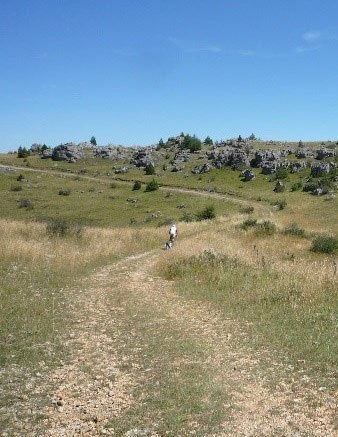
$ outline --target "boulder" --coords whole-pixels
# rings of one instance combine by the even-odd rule
[[[79,159],[83,157],[83,155],[82,151],[76,144],[72,143],[65,143],[67,144],[62,144],[54,148],[52,152],[52,159],[56,161],[61,161],[76,162],[78,158]]]
[[[211,165],[209,163],[205,163],[199,166],[196,166],[192,171],[193,174],[203,174],[209,172],[211,169]]]
[[[321,160],[327,158],[331,158],[336,156],[336,151],[333,149],[327,149],[323,148],[321,149],[317,149],[316,152],[316,159]]]
[[[321,177],[326,175],[330,172],[331,168],[330,163],[322,162],[313,162],[311,165],[311,176],[316,177]]]

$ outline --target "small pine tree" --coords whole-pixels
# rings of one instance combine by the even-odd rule
[[[182,142],[180,147],[183,149],[189,149],[191,153],[192,152],[197,151],[201,149],[202,145],[201,141],[194,135],[193,136],[187,135],[186,135],[183,142]]]
[[[207,136],[204,141],[204,144],[209,145],[213,145],[213,140],[208,136]]]
[[[96,139],[95,136],[92,136],[90,140],[90,143],[95,146],[97,145]]]
[[[151,179],[153,180],[149,182],[146,186],[145,191],[148,192],[155,191],[159,189],[159,185],[157,181],[155,179]]]
[[[257,139],[256,138],[254,134],[253,133],[249,136],[249,140],[253,141]]]
[[[241,135],[239,135],[237,141],[238,142],[243,142],[243,137],[242,139]]]
[[[155,175],[155,168],[153,164],[151,163],[147,163],[145,169],[145,174],[148,175]]]

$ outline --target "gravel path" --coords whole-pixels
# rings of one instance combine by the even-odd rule
[[[22,401],[21,406],[32,417],[24,422],[13,422],[13,429],[5,435],[30,436],[119,435],[112,424],[142,401],[139,389],[155,370],[155,365],[146,367],[142,359],[142,344],[133,349],[128,348],[128,342],[139,335],[131,320],[146,312],[147,316],[143,328],[154,336],[161,334],[155,327],[163,324],[179,331],[182,338],[191,339],[209,352],[201,365],[211,372],[214,381],[219,384],[219,389],[227,392],[230,405],[224,405],[224,418],[220,422],[216,433],[199,433],[199,421],[187,425],[189,432],[185,431],[178,435],[293,436],[335,436],[334,425],[335,401],[322,389],[317,389],[304,372],[291,368],[286,371],[290,374],[287,380],[282,376],[285,372],[283,361],[271,352],[252,350],[245,341],[246,327],[222,316],[206,305],[187,301],[173,292],[172,284],[154,275],[154,266],[161,254],[158,250],[129,257],[112,265],[99,269],[80,283],[77,289],[65,294],[70,299],[66,303],[72,311],[74,321],[72,329],[63,340],[69,353],[69,358],[53,372],[46,371],[43,378],[38,378],[32,387],[33,397]],[[151,428],[148,422],[146,427],[130,428],[124,435],[128,437],[164,435],[159,433],[155,422]],[[185,364],[183,358],[181,362],[170,363],[171,368],[175,371]],[[272,375],[277,381],[273,389],[269,384]],[[230,406],[232,411],[231,420],[225,416]],[[35,399],[44,397],[44,401],[37,404]]]

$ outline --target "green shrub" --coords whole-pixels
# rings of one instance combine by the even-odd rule
[[[60,189],[58,193],[60,195],[65,196],[69,196],[70,194],[70,189]]]
[[[112,182],[110,185],[110,188],[114,189],[118,187],[117,183],[116,182]]]
[[[64,219],[60,219],[52,219],[46,223],[46,232],[48,236],[55,237],[63,237],[72,236],[78,238],[82,237],[84,229],[82,225],[72,223]]]
[[[145,169],[145,174],[148,175],[155,175],[155,168],[153,164],[151,163],[147,163]]]
[[[213,205],[209,205],[195,215],[198,221],[207,220],[208,220],[212,219],[216,217],[215,207]]]
[[[31,210],[33,209],[33,205],[31,201],[27,199],[20,199],[16,201],[19,208],[26,208],[27,210]]]
[[[276,201],[273,203],[273,207],[274,206],[279,210],[284,210],[287,205],[287,203],[285,199],[281,199]]]
[[[141,181],[138,180],[134,182],[132,190],[134,191],[139,190],[141,189],[142,185]]]
[[[284,192],[285,190],[285,186],[282,182],[278,180],[275,186],[274,191],[278,193]]]
[[[251,227],[253,227],[257,225],[257,219],[249,218],[250,219],[246,219],[244,222],[237,226],[241,229],[246,230]]]
[[[157,181],[154,179],[153,179],[146,185],[145,192],[150,192],[155,191],[159,189],[159,185]]]
[[[291,235],[299,237],[305,237],[305,230],[299,227],[298,224],[294,223],[291,223],[284,228],[283,233],[287,235]]]
[[[333,236],[332,236],[324,234],[316,236],[312,242],[311,251],[315,252],[324,253],[330,254],[335,253],[338,251],[338,238]]]
[[[201,141],[194,135],[193,136],[187,135],[186,135],[183,142],[181,143],[180,147],[183,149],[189,149],[191,153],[192,152],[197,151],[201,149],[202,145]]]
[[[254,207],[252,206],[249,206],[241,208],[240,212],[244,214],[252,214],[254,211]]]
[[[261,223],[259,223],[256,225],[256,229],[255,231],[256,235],[262,236],[267,235],[273,235],[276,231],[276,225],[270,221],[268,220],[266,220]]]
[[[277,179],[286,179],[288,177],[289,173],[288,169],[283,167],[279,167],[278,169],[277,167],[275,174]]]
[[[21,185],[13,185],[10,187],[10,191],[15,192],[23,191],[21,190],[23,189]]]
[[[303,185],[301,181],[297,181],[299,182],[295,182],[291,187],[291,190],[292,192],[297,191],[301,189],[302,189]]]
[[[23,180],[24,180],[24,176],[21,174],[17,177],[17,181],[20,182]]]
[[[182,221],[187,223],[192,222],[196,220],[196,216],[194,214],[190,213],[189,213],[185,211],[182,216],[181,215],[180,221]]]

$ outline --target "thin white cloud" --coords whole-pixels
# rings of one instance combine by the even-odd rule
[[[311,42],[316,41],[321,38],[322,35],[321,32],[317,31],[308,31],[304,33],[303,32],[302,39],[307,42]]]
[[[238,53],[243,56],[247,56],[250,57],[255,56],[256,53],[252,50],[239,50],[239,52]]]
[[[184,40],[172,37],[171,38],[170,36],[169,41],[181,50],[187,53],[194,53],[203,52],[218,53],[222,51],[222,49],[218,46],[200,42]]]
[[[317,46],[300,46],[296,47],[295,51],[298,53],[302,53],[311,52],[318,50],[320,48],[317,44]]]

